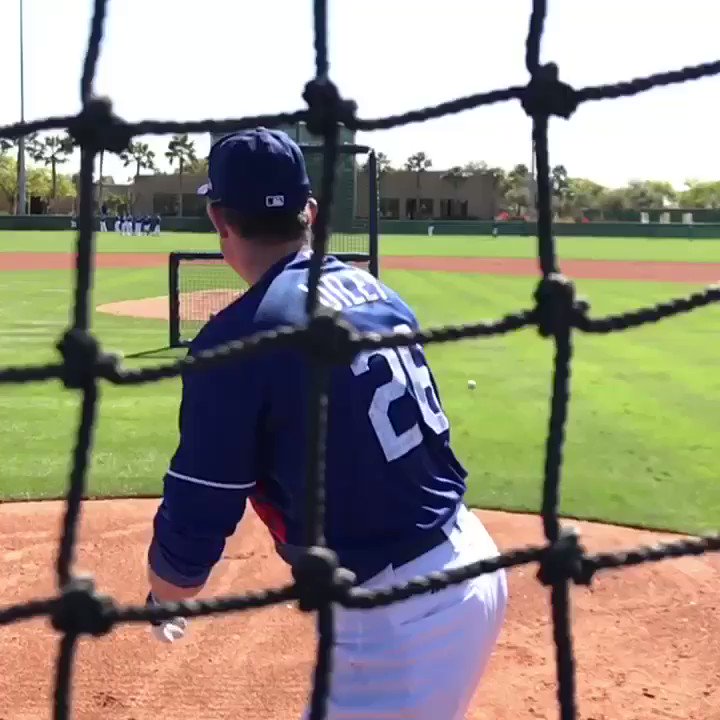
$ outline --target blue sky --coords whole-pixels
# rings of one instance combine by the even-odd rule
[[[311,4],[308,0],[111,0],[95,90],[112,98],[116,112],[130,121],[146,118],[194,119],[232,116],[302,108],[301,90],[313,71]],[[356,99],[363,117],[377,116],[431,104],[462,95],[525,82],[524,47],[530,1],[517,0],[330,0],[330,72],[345,97]],[[564,163],[571,175],[590,177],[611,186],[636,178],[667,179],[680,188],[685,178],[720,179],[718,104],[720,100],[720,80],[714,78],[650,92],[640,97],[595,103],[580,108],[571,120],[551,120],[551,163]],[[710,0],[551,0],[542,60],[558,62],[564,80],[576,86],[606,83],[720,58],[720,6]],[[476,159],[507,167],[522,162],[529,164],[530,122],[516,101],[422,124],[358,136],[400,165],[413,151],[426,151],[438,169]],[[88,0],[25,0],[25,118],[76,112],[79,108],[79,82],[92,3]],[[2,11],[4,34],[0,52],[3,81],[0,123],[16,122],[20,116],[19,89],[18,0],[4,0]],[[107,163],[107,172],[124,181],[130,173],[116,160]],[[167,138],[146,138],[160,156]],[[197,137],[198,150],[207,152],[208,138]]]

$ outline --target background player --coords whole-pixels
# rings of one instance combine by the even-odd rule
[[[365,588],[377,588],[496,555],[498,550],[480,521],[463,505],[466,472],[449,447],[449,423],[421,345],[406,348],[377,350],[357,355],[350,366],[336,368],[332,375],[328,426],[326,536],[329,545]],[[164,480],[163,498],[154,520],[154,535],[148,553],[149,603],[191,598],[201,590],[250,501],[274,538],[278,552],[288,563],[298,556],[304,540],[304,516],[308,363],[301,351],[279,350],[183,376],[179,443]],[[404,718],[416,720],[461,720],[499,635],[508,594],[504,570],[382,609],[337,612],[333,679],[328,718]],[[266,329],[304,323],[310,251],[307,246],[316,210],[301,150],[282,132],[260,130],[223,137],[210,151],[209,183],[203,189],[225,260],[248,284],[250,289],[207,323],[192,343],[190,354]],[[417,329],[415,314],[399,296],[367,272],[325,257],[319,300],[362,331]],[[157,638],[171,642],[185,635],[186,621],[178,617],[153,628]]]
[[[99,228],[101,232],[107,232],[107,228],[108,210],[107,205],[103,203],[100,209],[100,221]]]

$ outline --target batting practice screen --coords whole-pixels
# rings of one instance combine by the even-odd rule
[[[360,156],[367,156],[365,168],[370,173],[369,192],[373,193],[373,181],[377,183],[374,153],[367,146],[355,144],[355,132],[341,125],[339,129],[338,160],[336,164],[333,205],[331,212],[333,236],[330,248],[331,252],[367,253],[370,217],[358,217],[357,186]],[[309,132],[304,122],[280,125],[276,128],[286,133],[298,144],[304,156],[313,191],[318,192],[322,177],[323,147],[321,139]],[[211,145],[220,140],[224,133],[211,133]],[[370,200],[367,208],[372,209],[377,200]]]
[[[338,256],[345,254],[362,255],[364,260],[369,260],[373,253],[372,248],[377,242],[379,209],[376,158],[375,153],[367,146],[349,144],[338,146],[338,157],[335,177],[333,205],[331,215],[332,234],[329,240],[328,252]],[[320,187],[323,165],[323,145],[301,144],[299,146],[303,153],[312,188],[316,191]],[[367,171],[369,175],[368,190],[368,217],[357,217],[357,189],[358,155],[367,157]]]
[[[238,298],[247,286],[241,279],[225,262],[221,253],[171,253],[169,264],[169,347],[185,347],[195,336],[201,327],[216,313]]]
[[[174,252],[169,255],[168,293],[169,303],[169,347],[183,347],[189,344],[203,325],[216,313],[238,298],[247,287],[241,279],[224,261],[222,254],[218,252]],[[368,169],[370,176],[369,216],[364,225],[355,224],[355,232],[333,231],[329,243],[329,253],[347,262],[353,262],[365,267],[374,277],[379,277],[378,206],[375,153],[368,151]],[[352,146],[352,150],[345,155],[354,163],[354,153],[358,146]]]

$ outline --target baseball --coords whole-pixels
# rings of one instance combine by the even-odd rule
[[[476,381],[474,380],[468,380],[468,382],[467,384],[469,389],[474,390],[476,387]]]

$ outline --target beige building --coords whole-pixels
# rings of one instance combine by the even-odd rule
[[[436,219],[457,220],[492,219],[500,209],[494,179],[490,174],[476,174],[465,177],[453,177],[442,171],[427,171],[420,173],[405,171],[382,173],[379,179],[380,219]],[[129,189],[133,212],[143,215],[154,214],[169,216],[177,215],[182,194],[182,215],[189,217],[203,216],[205,212],[205,201],[195,193],[198,187],[206,181],[206,176],[168,174],[140,175]],[[369,191],[367,172],[359,171],[356,176],[355,216],[361,218],[368,216]]]
[[[419,173],[407,171],[394,171],[381,174],[379,179],[380,219],[444,219],[448,220],[475,219],[491,219],[496,216],[499,206],[494,177],[488,173],[476,174],[463,177],[448,176],[445,171],[426,171]],[[357,176],[357,216],[367,218],[369,196],[367,172],[359,172]]]
[[[102,187],[96,181],[93,185],[93,196],[98,209],[101,203],[109,204],[111,213],[117,204],[119,213],[128,211],[132,203],[132,183],[116,183],[112,176],[103,176]],[[72,177],[76,187],[76,197],[71,199],[69,207],[66,198],[57,198],[58,204],[54,205],[52,200],[48,207],[48,212],[62,214],[79,211],[79,174]]]
[[[76,209],[77,199],[72,197],[58,197],[48,199],[46,210],[48,214],[68,215],[73,213]]]
[[[132,188],[133,212],[141,215],[156,214],[167,216],[177,215],[182,201],[182,215],[190,218],[205,215],[205,199],[197,195],[197,188],[208,180],[205,176],[183,174],[182,177],[176,174],[156,174],[154,175],[142,175],[136,178]]]

